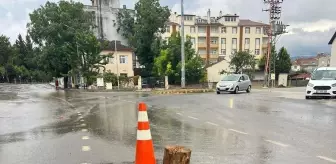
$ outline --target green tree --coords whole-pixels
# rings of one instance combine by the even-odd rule
[[[274,46],[273,44],[270,56],[270,60],[269,60],[271,68],[271,71],[275,70],[274,69],[274,60],[277,55],[275,44]],[[263,56],[259,61],[258,59],[258,65],[259,69],[264,70],[265,70],[265,67],[267,59],[268,52],[266,50],[266,54],[264,55]]]
[[[92,30],[95,26],[92,20],[92,13],[86,12],[83,9],[83,4],[78,2],[68,1],[63,0],[57,3],[49,2],[34,11],[30,14],[30,19],[31,23],[28,24],[28,32],[34,42],[40,46],[42,51],[40,59],[44,62],[44,68],[54,76],[58,77],[63,75],[65,78],[65,87],[67,87],[67,78],[72,70],[72,73],[81,66],[81,67],[87,75],[90,75],[92,69],[97,67],[95,62],[103,58],[99,55],[101,46],[97,39],[94,36]]]
[[[160,56],[156,57],[154,61],[154,73],[159,76],[169,76],[169,82],[173,84],[180,83],[181,75],[181,39],[179,33],[173,33],[169,39],[168,44],[161,46],[162,48]],[[203,66],[203,62],[200,57],[196,55],[195,51],[192,46],[191,38],[188,36],[185,43],[185,57],[186,61],[185,65],[186,71],[186,83],[195,83],[199,82],[204,77],[205,73]]]
[[[277,54],[276,65],[276,70],[275,70],[277,74],[282,73],[289,73],[291,69],[291,65],[292,67],[290,56],[287,51],[286,48],[282,47],[279,51],[278,56]]]
[[[119,12],[117,20],[118,24],[118,30],[123,36],[127,38],[129,44],[133,47],[141,65],[144,65],[147,72],[152,72],[154,60],[155,57],[158,56],[160,51],[158,51],[157,47],[152,45],[157,44],[158,38],[157,34],[162,33],[165,28],[167,22],[170,15],[170,9],[166,6],[162,7],[159,2],[159,0],[139,0],[135,5],[135,14],[128,10],[122,10]]]
[[[230,64],[230,68],[235,72],[233,73],[239,73],[244,70],[254,70],[256,63],[254,56],[248,52],[244,51],[238,51],[240,52],[233,53],[231,56]]]

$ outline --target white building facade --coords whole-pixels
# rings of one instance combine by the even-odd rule
[[[335,42],[336,35],[336,31],[329,42],[329,45],[331,45],[331,51],[330,66],[332,67],[336,67],[336,40]]]

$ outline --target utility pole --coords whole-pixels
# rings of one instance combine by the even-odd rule
[[[184,44],[185,40],[184,33],[184,8],[183,3],[184,5],[184,0],[181,0],[181,60],[182,64],[181,73],[181,88],[185,88],[185,49]]]
[[[270,61],[272,50],[273,44],[275,44],[276,37],[284,33],[286,33],[286,27],[289,25],[283,25],[282,22],[278,21],[280,19],[281,15],[281,9],[280,4],[282,4],[284,0],[263,0],[265,4],[269,7],[265,10],[262,11],[267,11],[269,14],[269,26],[265,28],[268,36],[268,48],[266,61],[265,68],[265,76],[264,87],[269,87],[270,78],[271,70],[270,63],[273,62],[273,72],[275,75],[275,70],[276,58],[277,57],[273,56],[273,61]],[[275,81],[274,84],[275,86]]]
[[[117,79],[118,91],[120,89],[119,74],[119,70],[118,63],[119,65],[118,61],[119,62],[118,60],[119,56],[117,54],[117,43],[116,45],[117,40],[114,40],[114,45],[115,51],[114,52],[116,56],[116,60],[117,74]]]

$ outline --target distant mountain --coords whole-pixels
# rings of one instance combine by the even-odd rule
[[[316,55],[307,55],[303,56],[292,56],[291,59],[293,61],[300,58],[305,58],[316,57]]]

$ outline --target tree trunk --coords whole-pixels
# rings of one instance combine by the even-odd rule
[[[67,89],[68,87],[68,76],[64,76],[64,89]]]
[[[164,153],[163,164],[190,164],[191,150],[182,146],[166,146],[165,149]]]

